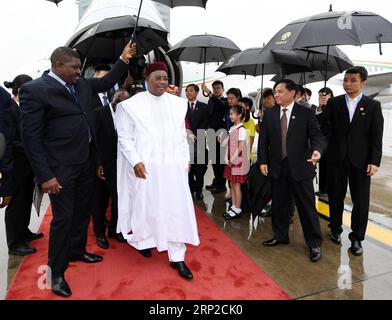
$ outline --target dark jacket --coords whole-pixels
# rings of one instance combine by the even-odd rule
[[[12,106],[12,101],[11,96],[4,88],[0,87],[0,131],[3,135],[5,140],[5,151],[3,156],[0,160],[0,171],[2,175],[0,182],[0,196],[3,197],[12,195],[11,183],[12,179],[13,159],[13,152],[12,148],[13,142],[13,137],[11,127],[12,124],[10,115]]]
[[[99,92],[105,92],[114,86],[116,82],[128,70],[128,65],[120,59],[105,77],[98,79],[88,79],[80,78],[75,86],[78,103],[70,92],[60,83],[49,75],[45,75],[22,86],[20,93],[20,102],[22,113],[21,121],[22,139],[29,159],[39,183],[45,182],[55,177],[50,167],[67,166],[82,164],[88,160],[90,153],[89,130],[95,143],[95,134],[92,105],[92,98]]]
[[[226,115],[228,114],[230,108],[227,102],[224,98],[218,98],[212,97],[209,99],[208,106],[208,128],[215,129],[213,130],[217,131],[221,129],[227,129],[226,119]]]
[[[116,164],[117,154],[117,133],[115,129],[113,118],[111,112],[110,107],[101,107],[94,110],[94,121],[96,132],[96,142],[98,154],[98,164],[107,165],[109,164],[112,165]]]
[[[325,140],[320,130],[319,125],[314,112],[310,109],[295,103],[293,107],[286,140],[287,154],[287,158],[291,172],[292,178],[296,181],[301,181],[314,178],[315,174],[315,169],[314,165],[306,161],[311,158],[313,151],[319,151],[322,155],[325,145]],[[279,106],[275,106],[270,109],[265,110],[261,127],[258,145],[258,164],[269,164],[269,176],[275,179],[279,179],[281,168],[281,137],[280,116],[281,110]]]
[[[323,113],[323,123],[328,127],[328,138],[327,161],[331,163],[343,162],[347,157],[354,166],[359,169],[364,168],[370,164],[380,166],[382,154],[382,147],[383,129],[384,121],[381,106],[379,102],[364,95],[358,104],[352,122],[350,123],[349,113],[345,97],[345,94],[337,97],[330,99]]]
[[[200,129],[204,129],[204,130],[208,129],[208,105],[204,103],[197,101],[195,107],[195,111],[192,112],[190,107],[191,107],[190,103],[188,101],[188,109],[186,117],[187,117],[190,128],[194,135],[197,135],[197,130]]]

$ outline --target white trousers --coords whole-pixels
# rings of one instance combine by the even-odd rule
[[[174,242],[168,242],[168,253],[169,261],[172,262],[180,262],[185,261],[186,246],[184,243]]]

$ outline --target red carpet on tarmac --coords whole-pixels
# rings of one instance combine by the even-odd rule
[[[242,300],[274,300],[291,299],[291,297],[286,293],[266,274],[212,221],[200,209],[196,208],[197,219],[201,243],[199,247],[188,246],[186,262],[194,274],[194,280],[189,282],[181,278],[176,271],[170,267],[166,252],[160,253],[153,249],[153,258],[146,259],[126,243],[122,245],[112,239],[109,250],[103,250],[96,245],[94,235],[90,224],[87,251],[104,256],[103,262],[96,264],[87,264],[80,262],[71,263],[65,275],[73,293],[71,299],[94,300]],[[51,289],[41,289],[44,277],[39,268],[47,264],[47,255],[49,228],[52,215],[49,207],[40,229],[46,237],[33,242],[39,253],[25,257],[11,284],[6,297],[9,300],[40,300],[63,299],[52,294]]]

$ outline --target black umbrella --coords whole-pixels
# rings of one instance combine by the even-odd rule
[[[328,80],[338,74],[339,74],[339,72],[333,71],[329,71],[327,76],[324,71],[312,71],[310,72],[304,72],[294,73],[289,75],[285,74],[278,74],[271,79],[271,81],[276,82],[277,82],[283,79],[288,79],[292,80],[296,83],[304,86],[307,84],[313,83],[321,81],[325,81],[326,77]]]
[[[172,8],[180,6],[193,6],[205,8],[208,0],[151,0],[162,4],[163,4]]]
[[[46,0],[48,1],[56,4],[57,7],[58,4],[59,3],[63,0]]]
[[[261,88],[263,88],[263,83],[264,75],[280,73],[281,74],[288,74],[296,72],[310,71],[310,67],[304,58],[293,50],[269,50],[263,51],[263,48],[251,48],[237,53],[232,56],[215,71],[223,72],[228,75],[239,74],[255,76],[262,76]]]
[[[364,44],[379,43],[380,47],[380,54],[382,54],[381,47],[381,43],[386,42],[392,42],[392,23],[379,15],[369,12],[354,11],[350,12],[334,12],[331,7],[329,12],[320,14],[300,19],[290,23],[278,32],[269,42],[265,47],[267,49],[287,49],[306,48],[322,46],[326,46],[327,62],[329,55],[329,47],[335,45],[354,45],[358,46]],[[327,68],[325,73],[328,74]]]
[[[95,25],[85,32],[73,46],[76,49],[86,58],[102,58],[115,59],[120,55],[127,42],[131,39],[131,35],[136,24],[136,17],[132,16],[123,16],[105,19]],[[136,41],[138,54],[145,54],[156,48],[167,44],[167,31],[157,24],[147,19],[140,18],[138,28]]]
[[[325,70],[326,65],[325,52],[325,48],[312,48],[312,50],[294,49],[296,50],[267,50],[260,48],[252,48],[236,54],[231,57],[231,58],[216,70],[229,74],[240,74],[256,76],[262,75],[262,89],[263,87],[263,76],[267,74],[276,74],[283,75],[311,73],[311,71],[319,71]],[[343,71],[352,66],[352,61],[342,51],[335,47],[331,47],[331,56],[333,57],[328,63],[328,71],[334,72],[337,71],[334,75]]]
[[[241,51],[239,47],[234,42],[227,38],[213,35],[206,34],[204,35],[193,35],[181,41],[166,53],[171,57],[180,61],[186,61],[200,63],[204,63],[203,83],[205,80],[206,62],[222,62],[226,60],[235,53]]]

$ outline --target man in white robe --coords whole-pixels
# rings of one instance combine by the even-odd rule
[[[159,62],[148,65],[146,71],[148,91],[140,93],[118,105],[115,119],[118,136],[117,183],[118,191],[118,222],[117,231],[122,233],[130,245],[137,249],[144,257],[151,257],[151,248],[156,248],[159,252],[167,250],[171,267],[177,269],[181,276],[187,279],[192,279],[193,275],[185,263],[186,244],[199,245],[199,240],[193,203],[188,184],[188,174],[190,158],[185,126],[185,118],[187,110],[187,101],[166,92],[168,84],[167,66],[163,63]]]

